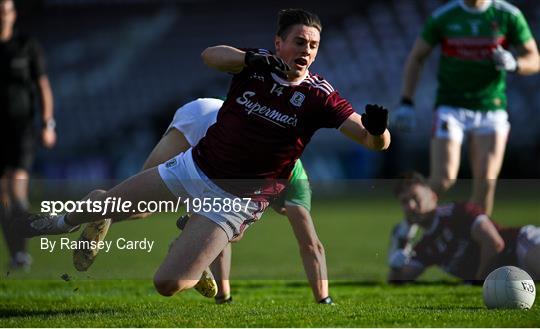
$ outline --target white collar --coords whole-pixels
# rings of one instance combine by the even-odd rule
[[[282,85],[291,86],[296,86],[301,84],[309,75],[309,70],[306,70],[305,74],[302,78],[301,80],[293,82],[288,81],[281,78],[276,74],[275,73],[271,73],[271,75],[275,81]]]
[[[467,12],[476,14],[485,12],[491,5],[492,4],[492,0],[485,0],[485,2],[478,8],[474,7],[470,7],[466,5],[464,0],[460,0],[460,6],[461,6],[463,10],[467,11]]]

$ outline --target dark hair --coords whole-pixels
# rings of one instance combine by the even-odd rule
[[[276,35],[284,39],[286,38],[292,26],[299,24],[307,26],[316,28],[320,33],[322,30],[322,24],[318,16],[312,13],[302,9],[282,9],[278,14],[278,29]]]
[[[424,186],[429,186],[429,185],[425,177],[421,174],[415,171],[411,171],[401,174],[399,180],[394,189],[395,196],[397,196],[414,185],[418,184]]]

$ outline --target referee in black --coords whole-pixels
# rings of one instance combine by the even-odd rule
[[[1,177],[0,192],[0,221],[10,257],[10,269],[29,269],[31,262],[31,258],[27,251],[25,239],[11,232],[9,223],[25,213],[29,206],[28,199],[28,189],[29,171],[32,165],[36,136],[36,130],[34,124],[36,105],[39,104],[41,108],[41,120],[40,135],[42,144],[48,148],[52,148],[56,143],[55,123],[53,113],[53,98],[48,78],[45,72],[44,58],[41,50],[36,41],[13,30],[17,14],[13,0],[0,0],[0,173]]]

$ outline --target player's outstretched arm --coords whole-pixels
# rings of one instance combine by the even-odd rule
[[[499,254],[503,251],[505,245],[504,241],[491,221],[486,216],[485,220],[477,221],[471,230],[471,237],[480,247],[480,260],[478,269],[474,279],[481,280],[485,278],[496,262]]]
[[[345,120],[340,129],[343,134],[360,144],[372,150],[385,150],[389,147],[391,139],[390,133],[386,128],[388,124],[388,114],[386,110],[386,114],[376,118],[373,120],[369,120],[366,122],[373,122],[374,129],[370,132],[366,126],[365,127],[366,121],[359,114],[354,113]]]
[[[201,56],[206,65],[212,68],[222,71],[232,73],[239,73],[245,67],[250,67],[257,70],[273,72],[284,79],[288,79],[287,72],[290,71],[290,67],[280,58],[276,55],[259,53],[255,51],[249,51],[245,52],[239,49],[223,45],[211,47],[204,50]]]
[[[318,237],[309,211],[300,205],[286,205],[286,214],[292,227],[298,243],[305,271],[315,299],[318,303],[329,296],[327,271],[324,247]]]
[[[236,48],[230,46],[222,45],[208,47],[200,54],[205,64],[210,67],[223,72],[235,73],[239,73],[245,66],[245,60],[246,52]]]

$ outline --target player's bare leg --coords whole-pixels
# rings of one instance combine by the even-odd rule
[[[161,139],[150,154],[143,166],[143,170],[155,167],[171,158],[179,153],[184,152],[191,147],[182,133],[175,129],[170,129]],[[99,221],[87,224],[79,239],[99,241],[104,240],[111,223],[111,219],[105,219]],[[195,289],[205,297],[214,297],[218,288],[211,272],[206,270],[202,274]],[[85,271],[90,267],[100,249],[86,250],[75,251],[73,256],[76,269],[80,271]],[[138,219],[147,217],[151,214],[147,213],[145,214],[140,214],[130,217],[130,219]]]
[[[142,200],[148,201],[153,200],[169,200],[174,201],[175,199],[163,182],[158,172],[157,168],[152,168],[137,175],[120,184],[109,191],[99,190],[95,190],[89,193],[83,200],[101,201],[103,203],[108,198],[116,197],[116,199],[122,198],[122,201],[131,201],[133,206]],[[106,218],[100,213],[73,213],[69,215],[68,222],[72,225],[76,225],[95,218],[97,219],[87,225],[78,240],[100,241],[104,240],[112,220],[117,221],[129,217],[131,213],[123,213],[109,214]],[[85,271],[90,267],[98,253],[98,249],[90,249],[88,250],[76,250],[73,255],[74,266],[80,271]],[[149,194],[143,195],[145,193]]]
[[[191,147],[187,140],[181,132],[176,129],[169,129],[154,148],[143,165],[142,171],[156,166],[187,150]],[[129,218],[131,219],[137,219],[149,217],[149,212],[144,214],[137,214]]]
[[[215,223],[203,216],[194,213],[187,223],[181,235],[173,243],[165,259],[160,266],[154,276],[154,284],[157,291],[164,296],[171,296],[178,292],[194,287],[197,283],[203,272],[212,262],[225,247],[229,243],[228,238],[224,230]]]
[[[219,287],[210,268],[206,268],[203,272],[197,284],[194,286],[195,290],[205,297],[210,298],[215,297],[218,293]],[[189,214],[186,214],[177,219],[176,225],[182,232],[187,224],[187,223],[191,217]],[[169,247],[169,252],[172,246],[176,239],[174,240]]]
[[[229,276],[230,277],[231,258],[232,256],[231,244],[230,243],[225,246],[222,252],[218,255],[210,267],[215,277],[217,284],[218,288],[218,292],[216,296],[216,303],[220,304],[232,302],[231,296]]]
[[[471,201],[481,206],[485,211],[487,215],[491,215],[493,209],[493,205],[497,179],[501,169],[503,161],[507,140],[507,134],[496,133],[492,134],[472,134],[471,139],[470,150],[471,166],[473,174],[473,189],[471,197]]]
[[[106,200],[111,200],[115,198],[124,202],[129,201],[132,206],[128,212],[120,212],[107,210],[107,214],[99,213],[88,213],[84,212],[70,213],[65,220],[68,224],[75,225],[91,222],[107,218],[112,218],[113,222],[121,221],[131,216],[136,207],[140,202],[161,201],[176,201],[176,197],[171,193],[161,178],[157,168],[154,167],[129,178],[123,182],[103,194],[96,195],[95,200],[100,201],[104,204]]]
[[[439,196],[448,190],[452,186],[455,184],[459,169],[461,153],[461,143],[451,139],[433,138],[431,142],[430,159],[430,172],[429,183],[431,187]]]
[[[146,160],[143,166],[143,170],[154,167],[189,149],[191,146],[183,134],[179,130],[175,129],[170,129],[161,139],[158,143],[154,148]]]
[[[165,134],[151,152],[144,164],[142,170],[143,171],[156,166],[187,150],[191,147],[184,135],[176,129],[170,129]],[[129,219],[140,219],[145,218],[151,215],[150,213],[145,213],[141,214],[137,214],[130,217]]]
[[[86,211],[69,213],[65,215],[57,216],[52,216],[44,214],[34,215],[30,217],[17,226],[22,235],[29,236],[62,234],[75,231],[80,224],[87,223],[110,218],[114,221],[119,221],[127,218],[138,211],[137,207],[140,203],[149,202],[157,200],[175,202],[177,199],[169,190],[161,178],[157,168],[152,168],[131,177],[103,194],[96,196],[95,201],[99,201],[103,206],[103,212],[90,212]],[[120,199],[123,204],[130,201],[130,207],[121,211],[113,208],[114,202],[120,202]]]

